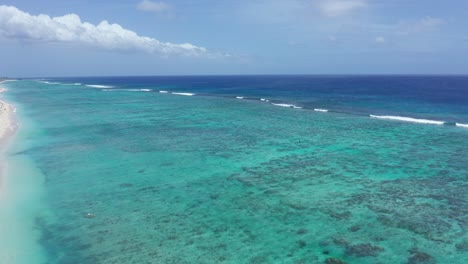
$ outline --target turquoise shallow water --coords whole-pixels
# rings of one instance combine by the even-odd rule
[[[417,124],[369,118],[365,116],[315,112],[303,109],[286,108],[245,100],[205,96],[180,96],[169,94],[124,91],[108,92],[96,88],[41,83],[34,81],[19,81],[7,84],[9,98],[21,106],[22,114],[35,122],[34,127],[24,128],[33,142],[22,148],[14,148],[10,155],[29,158],[44,176],[42,198],[36,202],[43,210],[34,216],[34,228],[40,231],[39,242],[47,259],[44,263],[334,263],[339,260],[348,263],[468,263],[468,130],[460,127]]]

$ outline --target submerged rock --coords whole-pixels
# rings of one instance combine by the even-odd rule
[[[359,257],[366,257],[371,256],[375,257],[379,255],[384,249],[380,247],[372,245],[373,244],[367,243],[361,243],[363,244],[348,245],[345,252],[347,255],[351,255]]]
[[[348,230],[352,232],[356,232],[360,230],[361,229],[358,225],[354,225],[348,228]]]
[[[414,250],[410,250],[411,255],[408,259],[408,264],[435,264],[436,262],[434,258],[430,255],[424,252],[422,252],[412,249]]]
[[[308,244],[303,240],[299,240],[295,242],[297,243],[295,244],[297,244],[299,248],[302,248],[306,246]]]
[[[309,231],[306,229],[302,228],[300,229],[295,233],[301,235],[308,233],[307,232]]]
[[[468,251],[468,241],[465,241],[455,244],[456,249],[459,251]]]
[[[351,212],[350,211],[347,211],[343,212],[339,212],[341,213],[335,212],[329,212],[328,214],[332,217],[336,219],[342,220],[346,220],[350,218],[351,214]]]
[[[346,248],[349,244],[350,243],[343,238],[333,238],[333,243],[337,245],[344,246],[346,246]]]
[[[347,263],[339,259],[335,258],[327,258],[325,261],[326,264],[345,264]]]

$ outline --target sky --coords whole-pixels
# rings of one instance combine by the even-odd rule
[[[0,76],[23,77],[170,75],[296,74],[468,74],[468,1],[462,0],[253,0],[248,1],[206,0],[191,1],[187,0],[43,0],[0,0]]]

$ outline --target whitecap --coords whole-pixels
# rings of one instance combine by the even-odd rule
[[[328,110],[326,109],[315,108],[314,111],[319,112],[328,112]]]
[[[158,92],[160,93],[168,93],[168,91],[161,90],[161,91]]]
[[[291,108],[300,109],[303,107],[299,107],[292,104],[286,104],[280,103],[278,104],[272,103],[272,105],[283,107]]]
[[[85,85],[85,86],[93,88],[114,88],[114,86],[102,85]]]
[[[177,95],[188,96],[192,96],[196,94],[192,93],[178,93],[174,92],[172,94]]]
[[[240,96],[236,96],[237,99],[244,99],[244,97]]]
[[[468,128],[468,124],[456,123],[456,126],[466,128]]]
[[[427,124],[442,125],[445,123],[442,121],[431,120],[425,119],[418,119],[409,117],[393,116],[386,116],[370,115],[371,118],[385,119],[392,120],[402,121],[407,122],[420,123]]]
[[[147,92],[152,90],[146,89],[101,89],[101,91],[108,92]],[[149,91],[146,91],[147,90]]]
[[[40,83],[49,84],[59,84],[61,83],[55,82],[43,81],[39,81]]]

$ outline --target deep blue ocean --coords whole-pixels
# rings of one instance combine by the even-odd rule
[[[19,204],[29,204],[28,214],[12,213],[11,218],[22,219],[24,236],[35,243],[35,251],[19,250],[17,263],[378,263],[468,263],[468,76],[390,76],[286,75],[282,76],[193,76],[49,78],[20,80],[3,84],[7,89],[6,100],[15,105],[21,127],[9,153],[10,175],[14,181],[31,183],[34,195],[27,199],[17,198]]]

